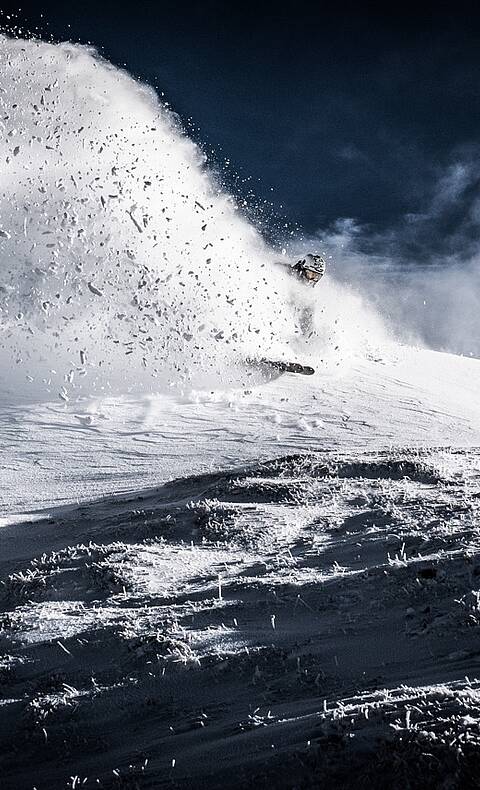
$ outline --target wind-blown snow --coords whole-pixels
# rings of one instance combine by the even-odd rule
[[[316,305],[316,336],[305,345],[292,304],[308,298],[274,263],[277,256],[208,173],[200,150],[184,135],[174,115],[159,103],[156,93],[98,57],[94,50],[69,44],[56,45],[0,37],[0,159],[2,163],[0,217],[0,360],[3,388],[70,398],[78,391],[116,391],[119,387],[153,391],[172,385],[225,383],[244,374],[238,367],[247,358],[269,357],[331,359],[338,363],[383,338],[380,321],[363,309],[359,298],[327,280]]]

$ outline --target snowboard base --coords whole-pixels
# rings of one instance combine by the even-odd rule
[[[314,368],[297,362],[289,362],[278,360],[271,360],[263,358],[255,361],[249,359],[249,362],[261,368],[266,368],[273,371],[277,371],[279,373],[291,373],[310,376],[314,374],[315,372]]]

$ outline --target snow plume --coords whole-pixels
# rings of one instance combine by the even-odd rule
[[[2,162],[0,204],[0,389],[71,399],[75,394],[132,389],[150,392],[173,386],[180,389],[252,381],[244,359],[263,357],[331,361],[336,368],[356,349],[363,354],[370,341],[373,318],[367,320],[358,297],[344,293],[327,277],[309,307],[314,314],[308,341],[301,328],[302,303],[311,297],[273,262],[278,258],[205,169],[204,156],[183,132],[175,116],[159,103],[156,93],[98,57],[94,50],[81,46],[8,39],[0,36],[0,156]]]
[[[82,386],[84,391],[134,387],[149,390],[193,380],[202,383],[228,379],[228,368],[241,357],[280,352],[278,338],[287,338],[292,318],[288,313],[285,280],[273,283],[269,270],[273,256],[254,229],[239,214],[233,200],[222,192],[204,170],[201,151],[183,134],[174,116],[160,105],[154,92],[99,58],[93,50],[70,44],[56,45],[0,37],[1,202],[0,207],[0,360],[4,390],[27,380],[29,389],[49,390],[67,399]]]
[[[315,246],[326,251],[330,257],[330,270],[336,283],[361,295],[370,308],[379,314],[398,341],[465,355],[480,357],[480,248],[478,240],[480,235],[480,168],[474,156],[465,157],[455,162],[437,180],[427,209],[421,213],[406,215],[398,225],[388,231],[376,232],[358,225],[352,220],[339,221],[328,231],[303,242],[305,249]]]

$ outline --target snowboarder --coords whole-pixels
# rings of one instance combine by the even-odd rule
[[[286,268],[291,276],[295,277],[303,284],[314,287],[324,275],[326,266],[325,260],[320,254],[308,253],[305,257],[299,260],[294,264],[282,262],[277,263]],[[275,371],[279,374],[288,372],[306,375],[311,375],[315,372],[314,368],[295,362],[276,361],[264,358],[255,363],[257,367],[263,367]],[[299,325],[303,335],[309,340],[313,333],[313,306],[308,304],[296,305]]]
[[[320,254],[308,253],[305,257],[299,260],[293,265],[289,263],[279,262],[279,264],[287,268],[290,274],[296,277],[303,282],[308,284],[313,287],[318,283],[325,273],[326,264],[325,260]]]
[[[324,275],[326,266],[325,260],[321,255],[314,253],[308,253],[305,257],[297,261],[293,266],[288,264],[289,273],[297,278],[304,285],[308,285],[314,287]],[[304,300],[299,300],[299,295],[297,295],[296,302],[296,307],[299,325],[302,333],[308,340],[313,332],[313,323],[314,309],[312,299],[307,297]],[[299,302],[303,301],[303,305]]]

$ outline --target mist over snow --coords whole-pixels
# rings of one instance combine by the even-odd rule
[[[453,163],[438,177],[424,212],[409,214],[388,231],[377,232],[350,219],[340,220],[330,229],[304,241],[305,250],[315,246],[326,251],[330,258],[330,268],[336,281],[362,297],[372,310],[378,312],[394,337],[401,342],[462,355],[480,357],[480,173],[478,150],[457,152]]]
[[[295,305],[311,298],[274,264],[279,255],[268,248],[255,228],[240,214],[234,200],[208,174],[202,152],[185,136],[175,116],[160,103],[154,91],[103,60],[91,49],[77,45],[18,40],[0,37],[0,159],[0,360],[3,390],[71,399],[74,394],[134,389],[152,392],[173,386],[179,388],[243,382],[246,358],[329,359],[338,367],[349,357],[383,341],[381,322],[373,315],[367,316],[357,295],[342,294],[329,279],[315,299],[315,333],[308,343],[302,339]]]

